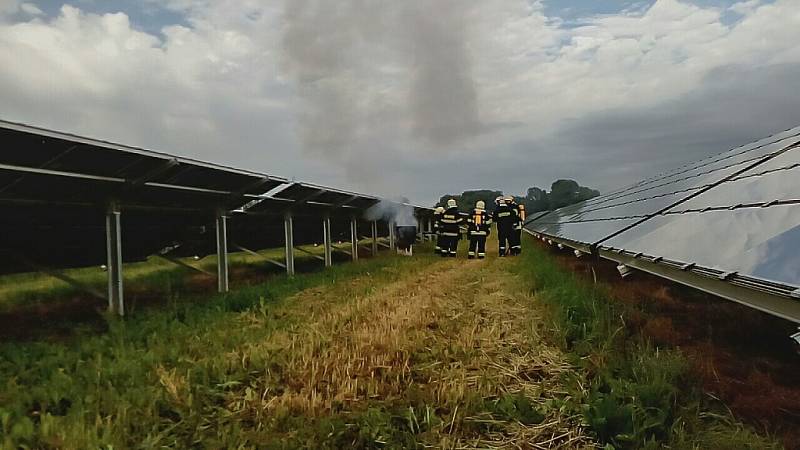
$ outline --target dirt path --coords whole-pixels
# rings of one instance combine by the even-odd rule
[[[371,286],[368,279],[355,279],[344,294],[333,286],[301,292],[283,314],[311,317],[288,330],[277,332],[271,339],[243,351],[251,356],[268,354],[274,362],[256,389],[261,393],[244,403],[238,394],[229,399],[254,420],[274,423],[286,417],[297,416],[325,418],[334,415],[362,414],[369,410],[404,411],[405,424],[393,425],[413,434],[414,441],[438,448],[584,448],[591,445],[574,417],[564,417],[561,406],[569,394],[563,392],[562,381],[572,370],[558,350],[540,339],[541,315],[536,302],[507,269],[515,261],[493,257],[483,261],[443,260],[379,286]],[[257,318],[248,315],[249,326],[257,326]]]

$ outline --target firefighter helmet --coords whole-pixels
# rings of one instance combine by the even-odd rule
[[[447,202],[447,206],[450,208],[457,207],[457,203],[455,199],[449,199]]]
[[[481,200],[476,203],[476,208],[481,210],[485,209],[485,202]]]

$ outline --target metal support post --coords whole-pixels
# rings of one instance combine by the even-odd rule
[[[285,255],[286,271],[289,276],[294,276],[295,274],[293,236],[293,220],[291,212],[285,214]]]
[[[373,256],[378,255],[378,230],[377,221],[371,221],[371,236],[372,240],[371,245],[371,251]]]
[[[121,223],[121,212],[117,205],[113,203],[109,205],[106,216],[107,258],[108,290],[109,311],[117,314],[121,316],[125,315],[122,266]]]
[[[332,267],[332,255],[333,251],[332,246],[332,242],[331,227],[330,216],[326,216],[323,220],[324,255],[325,267]]]
[[[227,234],[227,218],[223,212],[218,212],[216,219],[217,258],[218,292],[225,293],[229,291],[228,251]]]
[[[430,219],[427,222],[428,241],[434,241],[433,230],[433,221],[434,220]]]
[[[389,246],[390,250],[395,251],[396,249],[396,236],[395,223],[393,220],[389,221]]]
[[[351,233],[351,256],[353,261],[357,261],[358,257],[358,244],[359,240],[357,226],[357,221],[356,217],[351,217],[350,225]]]

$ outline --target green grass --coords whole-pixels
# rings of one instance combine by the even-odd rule
[[[563,268],[531,239],[527,239],[526,250],[514,270],[528,280],[536,298],[549,306],[554,333],[553,338],[561,348],[572,356],[573,363],[580,367],[583,377],[573,381],[575,403],[569,406],[579,412],[601,443],[617,448],[669,448],[760,449],[781,448],[773,440],[758,435],[735,421],[726,410],[707,401],[690,375],[688,362],[679,350],[658,348],[626,327],[625,318],[632,308],[615,301],[607,288],[581,280]]]
[[[84,294],[81,290],[53,277],[37,272],[0,276],[0,312],[12,310],[20,306],[46,305],[54,299],[59,299]],[[163,289],[180,285],[191,270],[176,265],[159,257],[150,257],[146,261],[124,264],[123,269],[124,280],[133,286],[150,287],[160,293],[168,295]],[[100,292],[106,292],[107,274],[99,266],[64,270],[63,273],[83,284]],[[273,273],[280,273],[282,269],[250,254],[242,252],[232,252],[229,257],[230,269],[234,270],[239,267],[260,265]],[[197,261],[191,258],[181,258],[182,262],[209,272],[216,273],[217,255],[209,255]],[[258,251],[262,258],[267,258],[282,262],[284,258],[284,250],[281,248]],[[305,262],[312,266],[317,260],[305,252],[295,251],[296,264],[301,267]],[[322,246],[300,246],[313,254],[322,255],[323,251]]]
[[[324,285],[339,286],[343,300],[350,296],[347,283],[336,283],[358,276],[371,276],[373,286],[398,277],[413,265],[425,264],[425,259],[416,258],[384,257],[336,266],[329,270],[290,278],[283,276],[273,278],[268,283],[242,288],[228,294],[165,299],[164,308],[154,308],[124,321],[109,318],[109,330],[103,334],[85,333],[63,342],[3,343],[0,347],[0,447],[5,448],[117,448],[195,447],[223,448],[257,440],[258,425],[235,413],[236,405],[230,405],[231,392],[244,401],[260,394],[249,387],[249,382],[271,368],[270,355],[261,353],[263,360],[243,360],[238,350],[254,343],[266,341],[274,331],[296,325],[296,317],[279,313],[293,293],[307,288]],[[258,327],[242,324],[242,310],[260,316]]]
[[[625,327],[626,307],[614,302],[607,289],[578,280],[528,239],[525,255],[465,272],[450,260],[436,267],[451,265],[450,284],[439,289],[419,282],[439,273],[438,269],[419,275],[429,264],[442,261],[421,245],[415,258],[381,257],[290,278],[282,275],[226,294],[189,294],[183,287],[186,270],[146,267],[130,285],[162,286],[158,307],[139,310],[125,321],[107,317],[108,331],[84,330],[64,340],[0,344],[0,448],[419,448],[421,441],[433,446],[455,446],[455,436],[472,439],[494,436],[534,437],[556,420],[570,431],[580,431],[572,419],[580,419],[607,448],[768,449],[778,445],[734,421],[726,411],[706,401],[688,373],[688,363],[678,350],[657,348]],[[349,401],[329,393],[330,407],[313,403],[331,386],[335,391],[356,378],[360,366],[361,390],[354,388]],[[448,296],[403,296],[417,289],[444,290]],[[542,379],[520,383],[517,373],[541,374]],[[547,326],[536,323],[542,306],[535,302],[547,304]],[[406,354],[409,366],[384,362]],[[375,393],[366,389],[377,367]],[[514,283],[501,281],[508,268]],[[519,366],[505,375],[507,361]],[[542,346],[543,334],[556,345]],[[394,300],[382,287],[392,284]],[[574,371],[555,346],[566,352]],[[467,374],[478,384],[466,385]],[[361,367],[373,358],[375,367]]]

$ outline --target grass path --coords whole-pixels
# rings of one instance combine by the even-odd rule
[[[309,320],[273,335],[269,341],[255,344],[247,352],[273,352],[278,363],[259,380],[256,401],[239,404],[244,414],[276,431],[282,440],[305,445],[321,445],[299,432],[292,418],[302,417],[330,428],[327,443],[332,446],[407,446],[419,444],[441,448],[550,448],[581,447],[590,444],[573,417],[564,417],[557,406],[567,394],[559,385],[571,371],[560,352],[540,339],[541,314],[535,301],[507,269],[514,260],[493,258],[483,261],[441,260],[424,269],[338,303],[336,289],[313,289],[300,293],[290,302],[299,314],[310,314]],[[238,402],[236,394],[229,401]]]

